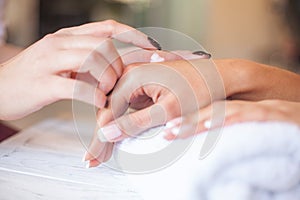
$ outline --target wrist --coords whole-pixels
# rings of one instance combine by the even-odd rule
[[[260,64],[245,60],[239,59],[224,59],[220,60],[215,60],[216,65],[223,79],[226,97],[230,99],[248,99],[246,96],[254,91],[259,81],[257,75],[260,75],[257,72],[258,67],[260,67]],[[257,79],[257,81],[252,81]]]

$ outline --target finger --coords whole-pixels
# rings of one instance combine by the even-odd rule
[[[226,126],[247,121],[265,121],[267,117],[265,107],[262,107],[256,103],[252,102],[240,101],[231,101],[229,104],[228,102],[226,106],[227,108],[225,122],[225,126]]]
[[[94,134],[89,146],[84,156],[83,160],[86,161],[93,160],[100,156],[102,153],[106,151],[107,145],[106,143],[102,143],[98,140],[98,136],[95,134]],[[97,127],[96,130],[98,129]]]
[[[131,27],[117,22],[113,20],[106,20],[106,21],[90,23],[75,27],[70,28],[62,29],[56,32],[56,34],[62,34],[85,35],[93,35],[99,37],[113,38],[126,43],[130,43],[136,46],[147,49],[160,49],[160,47],[157,43],[157,41],[155,45],[155,42],[151,41],[148,36],[141,32]]]
[[[103,162],[107,162],[111,157],[113,152],[114,144],[115,143],[108,143],[108,145],[105,157],[104,156]]]
[[[133,48],[127,48],[119,51],[120,56],[121,55],[124,65],[128,65],[134,63],[142,63],[151,62],[153,55],[156,53],[159,57],[164,59],[164,61],[169,61],[180,60],[184,59],[185,60],[200,59],[205,57],[195,54],[194,54],[190,51],[174,51],[170,52],[164,51],[154,51],[137,48],[131,47]]]
[[[118,78],[122,75],[124,67],[122,60],[117,51],[111,39],[108,39],[104,41],[97,47],[97,52],[99,52],[107,61],[113,68]]]
[[[103,108],[105,106],[106,102],[106,97],[104,93],[99,89],[94,87],[86,82],[55,76],[51,81],[49,90],[47,90],[48,94],[50,91],[50,94],[54,100],[68,99],[72,99],[81,101],[95,106],[99,108]]]
[[[85,49],[94,50],[98,48],[101,44],[106,42],[109,38],[98,37],[91,35],[66,35],[48,34],[50,35],[46,35],[40,42],[40,45],[43,45],[47,47],[53,48],[53,47],[57,50],[80,49]]]
[[[98,111],[97,121],[97,125],[98,124],[92,139],[91,143],[88,148],[88,152],[85,157],[85,160],[90,160],[98,158],[102,153],[105,149],[105,152],[108,144],[109,146],[109,143],[101,142],[101,140],[99,140],[99,138],[97,134],[98,129],[106,124],[112,120],[112,117],[111,110],[106,108],[104,108]]]
[[[223,109],[225,106],[225,102],[221,101],[222,102],[215,102],[195,112],[173,120],[169,121],[166,125],[166,129],[164,130],[165,134],[165,139],[169,140],[173,140],[174,138],[183,139],[199,133],[201,133],[210,129],[211,128],[215,128],[219,127],[223,125],[223,123],[219,123],[219,121],[223,121],[223,117],[225,117],[226,119],[228,113],[224,116],[220,115],[220,118],[218,115],[219,115],[218,110],[223,110],[223,114],[226,111]],[[214,111],[214,109],[217,114],[217,115],[213,115]],[[214,121],[215,119],[213,126],[212,125],[212,121],[214,117]]]
[[[43,68],[47,73],[56,73],[56,74],[68,71],[73,71],[77,72],[87,59],[91,53],[91,51],[86,49],[70,49],[68,50],[60,50],[52,53],[45,56],[44,59],[48,61],[45,66],[47,67]]]
[[[51,57],[55,57],[57,59],[49,59],[51,63],[46,66],[53,66],[48,69],[49,73],[54,73],[59,74],[63,72],[70,71],[74,71],[80,73],[84,73],[89,72],[94,78],[96,80],[100,83],[98,88],[103,89],[104,93],[108,93],[114,86],[117,80],[117,75],[115,71],[103,56],[96,52],[91,53],[91,51],[87,50],[74,50],[64,50],[56,52],[53,56],[52,54]],[[85,80],[88,82],[94,82],[94,80]],[[80,79],[78,74],[76,78]]]
[[[99,88],[106,94],[113,88],[116,82],[118,77],[115,71],[111,66],[111,65],[101,54],[94,52],[89,56],[89,57],[84,64],[78,71],[81,72],[89,72],[99,83]]]
[[[96,167],[100,165],[100,164],[105,162],[109,160],[111,157],[113,150],[113,148],[114,144],[112,143],[107,143],[106,146],[105,151],[103,151],[103,152],[98,158],[89,160],[88,163],[87,168]]]
[[[93,36],[87,35],[56,35],[52,34],[44,38],[43,43],[44,43],[51,47],[54,46],[56,47],[55,52],[59,51],[60,53],[64,52],[71,53],[73,52],[67,50],[81,50],[82,53],[85,49],[84,57],[80,56],[82,62],[74,66],[75,67],[82,66],[79,64],[83,64],[87,58],[93,58],[93,56],[98,54],[102,56],[113,68],[118,76],[119,78],[123,71],[123,64],[121,59],[111,40],[107,38],[101,38]],[[61,56],[57,57],[52,53],[48,55],[56,60],[59,58],[62,62],[65,58]],[[78,55],[79,53],[81,51],[78,51]],[[62,67],[63,65],[59,65]]]
[[[128,137],[136,137],[140,133],[150,128],[160,125],[164,124],[167,120],[173,117],[170,110],[168,110],[168,107],[161,103],[158,103],[151,106],[141,110],[131,113],[122,116],[105,126],[99,129],[98,134],[99,138],[104,142],[115,142],[120,141]]]
[[[88,162],[86,168],[91,168],[96,167],[100,164],[102,163],[97,160],[98,159],[94,159],[89,161]]]

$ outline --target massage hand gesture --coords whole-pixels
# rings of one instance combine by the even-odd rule
[[[83,160],[89,161],[89,167],[96,166],[110,158],[114,143],[122,140],[127,137],[135,137],[140,133],[152,127],[165,124],[170,120],[175,119],[166,131],[166,139],[175,139],[172,129],[191,124],[200,125],[196,132],[188,131],[177,137],[184,138],[207,129],[204,125],[206,121],[210,121],[210,111],[214,101],[220,101],[228,99],[241,101],[226,102],[225,125],[248,120],[278,120],[299,123],[299,103],[291,103],[300,101],[300,94],[299,90],[300,76],[284,70],[244,60],[233,59],[212,61],[207,53],[200,51],[192,53],[185,51],[168,52],[160,51],[160,45],[146,35],[135,29],[110,20],[60,30],[43,38],[13,58],[0,65],[0,120],[7,120],[18,119],[60,99],[76,99],[94,105],[99,108],[97,121],[99,125]],[[137,48],[121,52],[115,48],[112,39],[131,44]],[[200,119],[192,122],[188,120],[191,113],[202,114]],[[259,101],[268,99],[280,99],[281,101],[272,100],[253,103],[247,101]],[[128,108],[136,110],[128,114],[125,113]],[[255,108],[256,112],[246,112]],[[157,63],[149,63],[155,59]]]

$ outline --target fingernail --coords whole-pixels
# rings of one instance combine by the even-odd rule
[[[204,126],[206,129],[210,129],[211,127],[211,120],[207,120],[204,122]]]
[[[148,40],[153,46],[159,50],[161,50],[162,49],[160,44],[155,40],[152,38],[148,36]]]
[[[87,152],[85,152],[82,159],[82,162],[85,162],[86,160]]]
[[[203,51],[196,51],[191,54],[202,56],[201,57],[207,58],[207,59],[211,58],[211,54],[207,53]]]
[[[165,126],[167,127],[165,128],[169,128],[167,129],[174,127],[175,126],[175,122],[174,124],[171,120],[171,122],[167,122]]]
[[[181,117],[177,117],[179,118],[176,118],[168,122],[167,122],[165,126],[167,127],[165,128],[169,128],[168,129],[173,127],[181,123],[183,118]]]
[[[97,133],[99,138],[101,142],[106,142],[111,141],[117,138],[122,135],[122,133],[120,129],[118,128],[116,124],[111,124],[113,125],[109,125],[99,129]]]
[[[86,169],[90,168],[90,161],[88,161],[85,166]]]
[[[180,133],[180,128],[176,127],[172,129],[171,128],[171,133],[176,136]]]

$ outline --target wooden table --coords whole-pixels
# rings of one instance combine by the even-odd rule
[[[24,200],[41,199],[121,199],[142,199],[139,195],[130,185],[125,175],[121,173],[104,166],[91,169],[86,169],[85,164],[81,162],[81,158],[85,150],[84,146],[89,140],[91,135],[87,134],[78,136],[72,120],[64,120],[52,119],[43,122],[22,131],[18,134],[0,143],[0,200],[20,199]],[[80,132],[92,133],[94,127],[82,122],[79,128]]]

